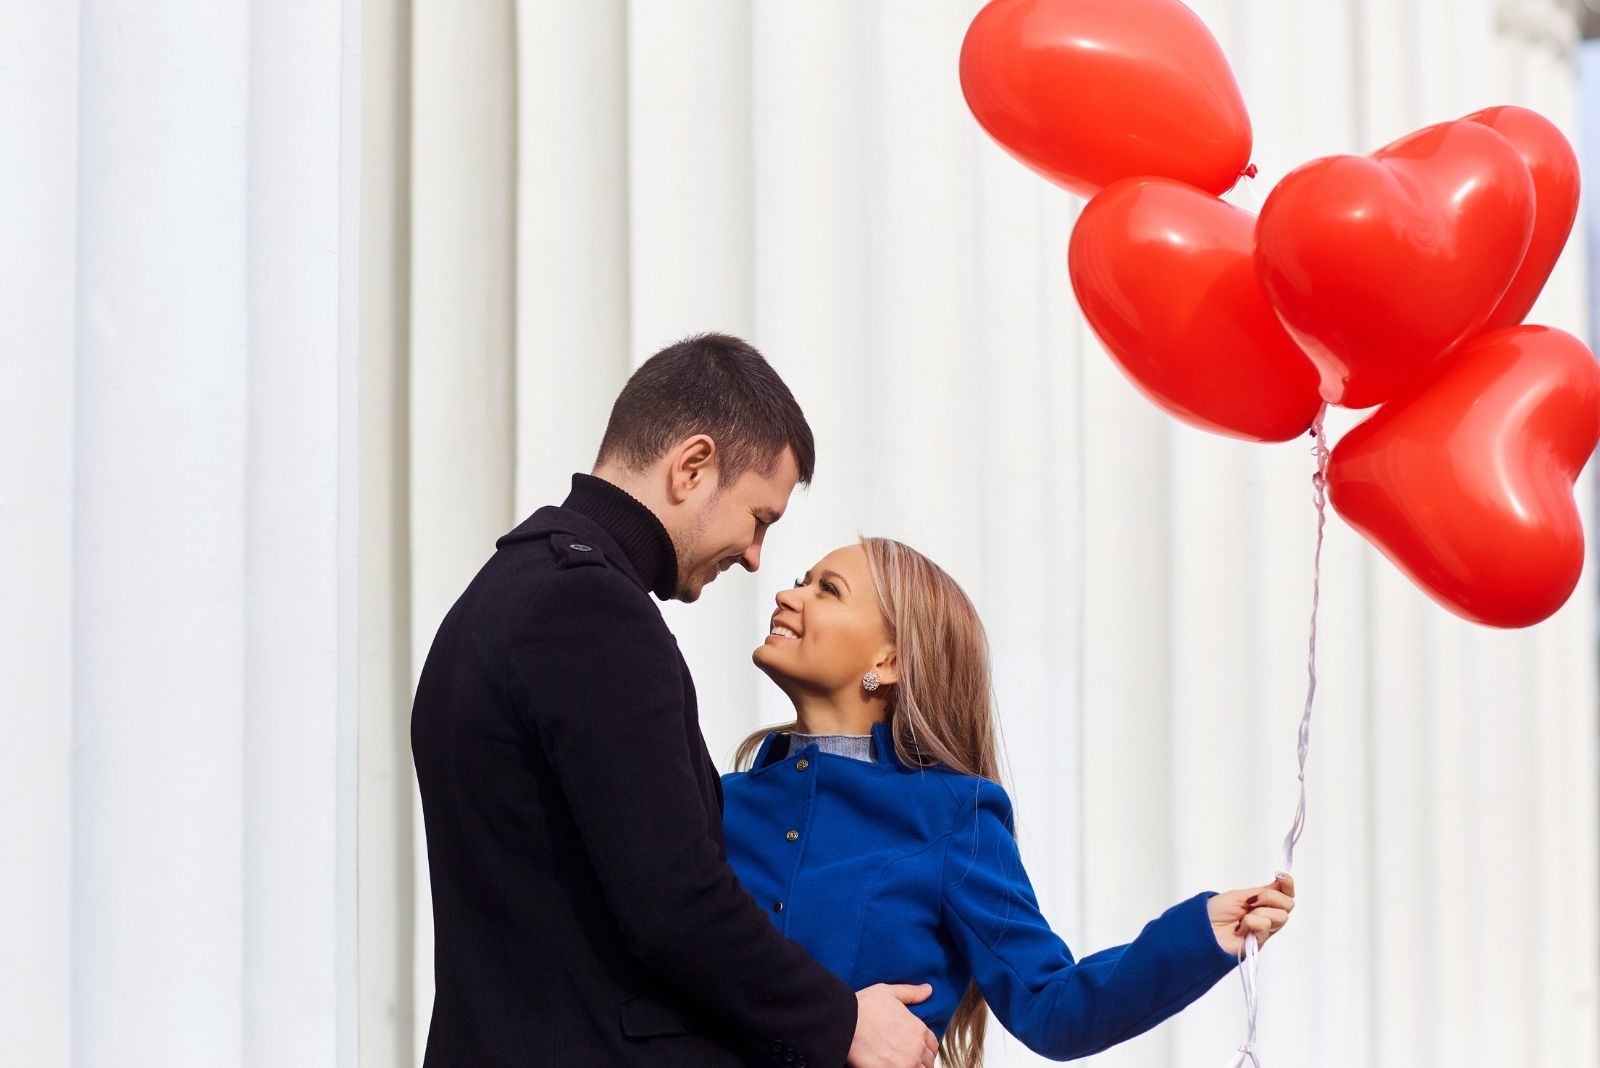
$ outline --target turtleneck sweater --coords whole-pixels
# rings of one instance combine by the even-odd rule
[[[808,734],[796,731],[786,733],[790,740],[790,752],[796,752],[814,743],[819,751],[870,763],[874,760],[873,735],[823,734]]]
[[[562,506],[592,519],[614,538],[643,583],[662,601],[670,599],[676,591],[678,568],[676,551],[670,536],[658,517],[644,504],[612,483],[588,474],[574,473],[571,490]]]

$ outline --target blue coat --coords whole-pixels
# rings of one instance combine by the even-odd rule
[[[779,929],[856,989],[879,982],[932,983],[933,997],[912,1009],[941,1037],[970,980],[975,979],[1000,1023],[1034,1051],[1060,1061],[1087,1056],[1146,1031],[1194,1001],[1237,964],[1212,935],[1204,892],[1173,907],[1148,924],[1134,941],[1078,960],[1043,918],[1018,853],[1009,798],[994,782],[938,768],[915,770],[899,762],[886,725],[873,730],[878,759],[871,763],[819,752],[814,743],[791,755],[787,735],[768,735],[750,771],[724,776],[726,845],[733,868]]]

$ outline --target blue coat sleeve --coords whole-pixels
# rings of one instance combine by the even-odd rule
[[[1132,943],[1095,953],[1078,962],[1041,914],[1014,838],[1011,805],[1003,788],[984,781],[969,799],[948,844],[944,861],[944,920],[992,1010],[1005,1028],[1037,1053],[1061,1061],[1092,1055],[1147,1030],[1189,1005],[1231,970],[1237,961],[1218,945],[1210,927],[1205,892],[1179,904],[1149,923]]]

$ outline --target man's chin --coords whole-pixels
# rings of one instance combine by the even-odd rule
[[[709,577],[690,584],[680,584],[673,598],[684,603],[692,603],[699,600],[706,587],[718,576],[714,573]]]

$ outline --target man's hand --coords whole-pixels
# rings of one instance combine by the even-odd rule
[[[932,988],[929,984],[911,985],[877,984],[857,992],[858,1014],[856,1029],[847,1060],[850,1068],[933,1068],[938,1042],[930,1030],[906,1006],[924,1001],[931,996]]]

